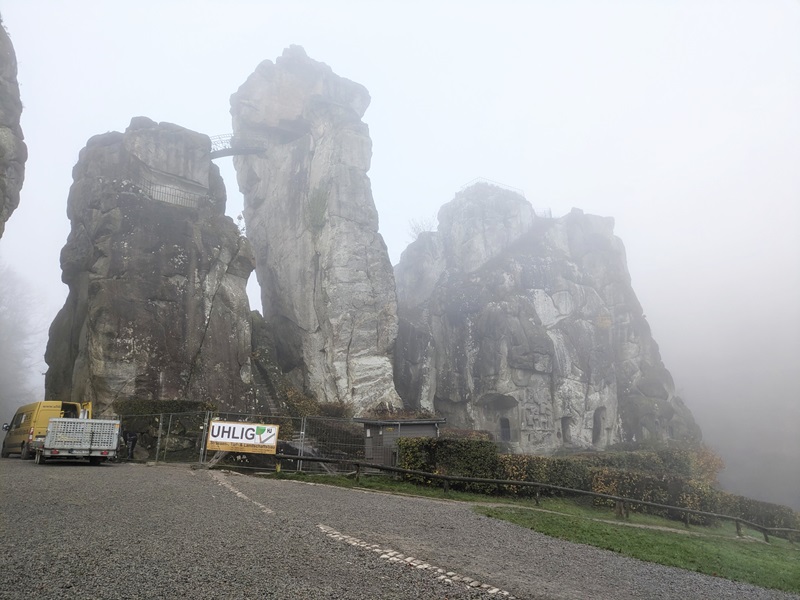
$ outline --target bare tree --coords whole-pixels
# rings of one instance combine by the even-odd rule
[[[437,219],[436,215],[430,215],[430,216],[418,218],[412,218],[409,222],[409,232],[412,242],[416,240],[421,233],[433,231],[436,229]]]

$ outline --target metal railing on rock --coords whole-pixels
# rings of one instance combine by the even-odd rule
[[[265,151],[265,143],[261,140],[250,138],[245,138],[229,133],[211,137],[211,150],[210,157],[213,159],[221,157],[238,155],[253,154],[259,154]]]
[[[523,189],[514,187],[482,177],[478,177],[461,186],[460,191],[463,191],[476,184],[487,184],[509,191],[516,193],[525,198],[525,193]]]

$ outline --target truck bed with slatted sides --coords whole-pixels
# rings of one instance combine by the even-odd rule
[[[36,463],[41,464],[48,460],[57,458],[70,459],[89,459],[90,463],[97,464],[116,456],[120,434],[120,420],[58,418],[52,418],[49,423],[47,433],[44,440],[35,444],[33,448],[36,453]]]

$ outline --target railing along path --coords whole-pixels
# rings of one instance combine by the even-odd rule
[[[741,527],[743,525],[762,533],[767,543],[770,535],[787,534],[787,539],[794,545],[796,537],[800,539],[800,530],[788,528],[770,528],[736,517],[681,507],[673,506],[584,490],[563,487],[544,483],[513,480],[504,480],[446,475],[388,466],[349,459],[339,459],[276,454],[274,458],[284,460],[297,460],[345,464],[350,464],[356,467],[356,481],[360,476],[363,469],[375,469],[395,473],[415,475],[427,478],[441,480],[445,483],[443,491],[448,492],[450,482],[476,483],[509,486],[523,486],[536,488],[535,501],[539,506],[539,490],[544,489],[611,500],[619,503],[617,510],[628,517],[628,505],[638,505],[670,510],[683,513],[685,526],[689,528],[689,515],[694,515],[735,522],[738,537],[742,535]]]

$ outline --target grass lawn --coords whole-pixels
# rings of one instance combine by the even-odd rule
[[[772,538],[773,543],[768,544],[756,538],[739,539],[730,534],[723,536],[720,532],[703,527],[693,527],[686,533],[634,527],[619,523],[600,522],[585,517],[568,514],[559,514],[514,507],[476,506],[476,512],[494,518],[505,520],[550,536],[611,550],[637,559],[681,568],[765,587],[800,593],[800,548],[791,546],[783,540]],[[670,527],[672,522],[667,521],[660,524]],[[597,514],[594,518],[608,518]]]
[[[469,502],[475,504],[475,511],[489,517],[505,520],[550,536],[607,549],[638,559],[789,592],[800,593],[800,547],[780,538],[770,537],[771,544],[765,543],[760,533],[746,530],[744,538],[737,538],[734,524],[726,522],[716,527],[693,526],[687,530],[682,523],[651,515],[632,512],[628,520],[618,520],[611,509],[595,507],[585,501],[566,498],[542,498],[539,507],[530,499],[457,492],[445,492],[439,487],[420,486],[383,476],[362,477],[358,484],[353,478],[341,476],[276,473],[269,477],[412,495]]]

